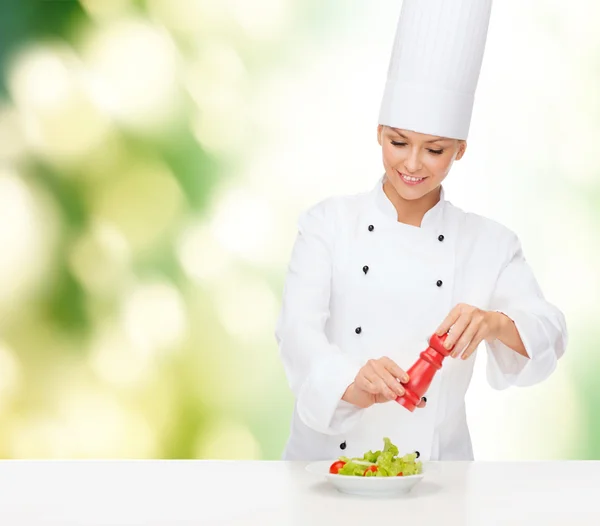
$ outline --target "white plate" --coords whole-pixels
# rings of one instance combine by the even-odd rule
[[[335,460],[331,461],[322,461],[314,462],[306,466],[306,470],[315,475],[323,477],[339,491],[348,494],[376,497],[387,497],[405,494],[411,491],[415,485],[423,479],[425,468],[423,468],[423,473],[415,475],[390,477],[369,477],[347,476],[328,473],[331,465]]]

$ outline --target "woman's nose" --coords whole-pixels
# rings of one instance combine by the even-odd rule
[[[419,157],[417,153],[413,153],[405,160],[404,165],[408,174],[417,172],[421,169],[422,165]]]
[[[419,162],[415,161],[406,161],[405,164],[405,171],[407,175],[411,175],[417,173],[421,169],[421,165]]]

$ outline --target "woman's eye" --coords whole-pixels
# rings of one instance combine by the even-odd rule
[[[406,144],[405,142],[393,141],[392,139],[391,143],[393,146],[400,147],[406,146]],[[439,155],[443,153],[444,150],[443,149],[439,150],[436,150],[428,149],[429,152],[435,155]]]

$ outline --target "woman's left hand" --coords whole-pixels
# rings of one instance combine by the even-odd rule
[[[491,311],[486,311],[470,305],[464,304],[459,304],[453,308],[435,333],[440,336],[450,331],[445,341],[445,347],[448,349],[455,346],[451,356],[455,358],[459,356],[462,351],[462,359],[465,360],[472,354],[483,340],[492,340],[496,339],[501,326],[503,314]]]

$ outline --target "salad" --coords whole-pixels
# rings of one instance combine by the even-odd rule
[[[329,473],[350,476],[374,476],[379,477],[402,476],[408,476],[422,473],[422,463],[417,460],[417,452],[398,457],[399,451],[397,447],[386,437],[384,440],[384,448],[375,452],[369,451],[362,458],[356,457],[355,458],[341,457],[330,466]]]

